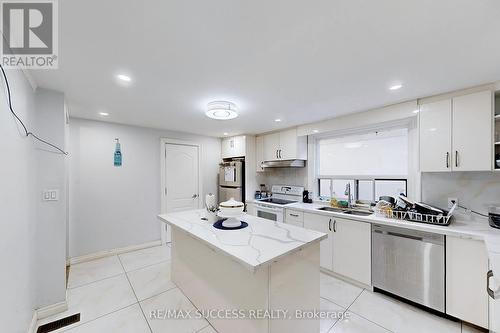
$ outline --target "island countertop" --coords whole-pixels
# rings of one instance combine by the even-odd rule
[[[231,257],[253,271],[260,267],[268,265],[280,258],[327,238],[325,233],[318,232],[245,214],[243,214],[241,220],[249,223],[247,228],[236,230],[218,230],[212,224],[201,219],[205,216],[205,210],[192,210],[181,212],[157,215],[160,220],[187,233],[193,237],[205,243],[214,250]]]

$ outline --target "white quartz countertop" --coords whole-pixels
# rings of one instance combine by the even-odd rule
[[[465,216],[457,213],[449,226],[441,226],[429,224],[391,219],[379,217],[374,214],[367,216],[355,216],[334,212],[322,211],[317,209],[328,205],[327,204],[317,203],[307,204],[309,203],[297,203],[286,205],[284,209],[291,209],[305,212],[337,217],[359,221],[394,226],[411,229],[436,233],[446,235],[469,239],[481,240],[485,242],[491,267],[493,271],[497,288],[497,292],[500,293],[500,229],[496,229],[489,226],[488,219],[481,217],[475,217],[472,221]]]
[[[159,215],[160,220],[187,233],[193,237],[205,243],[213,249],[239,262],[249,269],[253,271],[260,267],[268,265],[280,258],[327,238],[327,234],[302,228],[287,224],[276,222],[245,214],[240,219],[248,223],[248,227],[237,230],[222,230],[214,228],[212,224],[201,219],[206,215],[206,210],[193,210]]]

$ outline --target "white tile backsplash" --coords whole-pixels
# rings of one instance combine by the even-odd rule
[[[459,204],[468,208],[487,214],[489,206],[500,206],[500,173],[496,172],[451,172],[449,173],[423,173],[421,185],[422,187],[422,201],[443,208],[447,208],[447,199],[454,197],[458,198]]]
[[[307,187],[307,168],[270,168],[264,172],[258,173],[257,178],[257,184],[265,184],[270,191],[272,185],[289,185],[302,186]]]

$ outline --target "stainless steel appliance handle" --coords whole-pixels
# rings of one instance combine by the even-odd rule
[[[455,151],[455,166],[458,167],[458,151]]]
[[[388,235],[398,237],[410,239],[421,241],[423,241],[423,238],[421,237],[415,236],[404,234],[393,232],[389,232],[391,231],[387,232]]]
[[[405,234],[389,231],[385,231],[378,229],[374,229],[373,231],[374,233],[385,234],[392,236],[403,238],[411,239],[421,241],[425,240],[421,237]]]
[[[264,205],[258,204],[256,204],[256,208],[257,208],[263,211],[274,212],[278,212],[283,211],[283,208],[277,207],[272,207]]]
[[[446,168],[449,168],[449,155],[450,155],[448,151],[446,154]]]
[[[493,271],[491,270],[490,269],[487,273],[487,292],[489,296],[493,299],[495,299],[495,292],[490,288],[490,284],[489,282],[491,277],[493,277]]]

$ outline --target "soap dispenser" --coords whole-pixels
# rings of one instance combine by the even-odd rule
[[[118,138],[114,139],[116,140],[114,156],[114,166],[120,166],[122,165],[122,161],[121,146]]]

